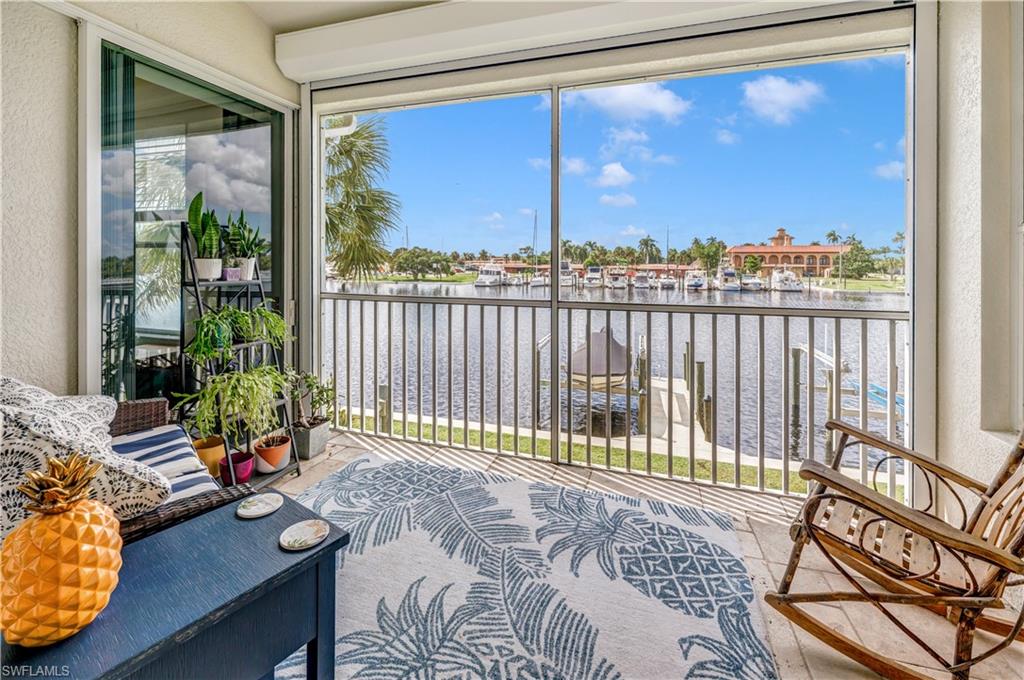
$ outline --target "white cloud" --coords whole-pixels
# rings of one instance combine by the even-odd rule
[[[575,157],[562,157],[561,162],[561,169],[564,174],[575,175],[582,175],[589,171],[590,167],[585,160],[586,159]]]
[[[544,158],[528,158],[527,163],[535,170],[540,170],[550,168],[550,159]]]
[[[730,127],[735,126],[738,120],[738,113],[733,113],[723,117],[719,117],[715,119],[718,124],[724,126]]]
[[[503,216],[500,212],[495,211],[487,215],[482,218],[482,221],[490,223],[500,222],[504,219]]]
[[[604,194],[600,196],[599,201],[601,204],[613,207],[628,207],[635,206],[637,202],[634,196],[628,193],[623,192],[616,194]]]
[[[603,187],[615,187],[626,186],[633,182],[635,178],[630,172],[625,169],[621,163],[617,162],[614,162],[603,165],[600,176],[595,181],[595,185]]]
[[[522,215],[532,217],[535,211],[531,208],[519,208],[517,212]]]
[[[804,79],[790,79],[773,75],[765,75],[757,79],[744,82],[742,86],[744,93],[743,104],[756,115],[777,124],[784,125],[791,123],[795,113],[809,110],[811,106],[824,98],[824,90],[822,86],[812,81]]]
[[[667,122],[674,123],[692,107],[692,101],[686,100],[659,83],[639,83],[617,86],[586,89],[567,92],[563,96],[563,103],[567,108],[581,103],[592,107],[617,120],[646,120],[652,118],[660,118]]]
[[[190,197],[201,190],[204,194],[204,203],[218,211],[235,212],[242,210],[253,213],[269,213],[271,209],[270,142],[270,127],[264,127],[239,131],[229,134],[217,134],[190,136],[186,142],[186,154],[190,164],[186,177],[186,193]]]
[[[131,196],[135,193],[134,172],[134,154],[132,150],[123,150],[103,151],[101,165],[101,192],[115,196]]]
[[[737,143],[740,141],[740,137],[737,133],[725,128],[719,128],[715,134],[715,138],[718,143],[728,145],[732,145]]]
[[[646,231],[631,224],[624,229],[620,232],[620,235],[630,237],[641,237],[646,235]]]
[[[874,167],[874,174],[880,178],[890,180],[902,180],[904,176],[904,164],[902,161],[894,160]]]
[[[612,127],[606,130],[606,141],[602,145],[600,149],[601,156],[606,159],[621,157],[647,162],[671,164],[676,160],[673,156],[666,154],[656,154],[646,143],[651,140],[646,132],[638,128],[631,126],[622,128]]]

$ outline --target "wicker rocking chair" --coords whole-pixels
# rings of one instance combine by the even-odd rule
[[[870,603],[956,679],[967,679],[973,666],[1018,641],[1024,641],[1024,611],[1017,617],[997,615],[1005,606],[1003,596],[1006,589],[1024,584],[1024,437],[1016,446],[993,481],[987,485],[894,443],[835,420],[825,427],[839,435],[835,459],[830,467],[815,461],[804,461],[799,475],[815,485],[790,530],[795,545],[777,591],[766,593],[765,600],[788,619],[843,654],[887,678],[922,680],[933,677],[882,655],[835,631],[799,606],[812,603],[845,602]],[[861,444],[887,453],[875,467],[875,476],[883,461],[900,458],[912,464],[929,491],[925,511],[914,510],[840,473],[841,454],[850,446]],[[835,569],[849,581],[850,590],[842,592],[790,592],[802,550],[809,542],[817,546]],[[900,605],[918,605],[946,618],[957,626],[950,660],[932,647],[897,615]],[[930,514],[940,487],[959,507],[962,516],[955,526]],[[1003,636],[1001,641],[977,655],[971,652],[976,628]],[[976,508],[968,514],[962,493],[966,491],[979,499]],[[879,587],[867,588],[856,576],[868,579]]]

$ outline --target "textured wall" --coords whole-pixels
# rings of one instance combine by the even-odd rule
[[[0,288],[3,294],[0,309],[0,371],[63,394],[77,391],[77,31],[74,21],[33,3],[4,3],[0,34],[2,57],[2,124],[2,198],[0,202]]]
[[[286,78],[278,69],[274,56],[274,34],[248,6],[240,2],[92,2],[75,1],[78,5],[106,19],[291,101],[298,102],[299,92],[297,83]]]
[[[940,7],[939,56],[939,257],[937,365],[938,369],[938,454],[942,461],[978,479],[990,480],[1008,452],[1012,436],[995,434],[991,429],[1008,429],[1008,336],[1007,332],[1010,235],[1008,176],[1009,102],[1009,15],[1006,3],[943,3]]]

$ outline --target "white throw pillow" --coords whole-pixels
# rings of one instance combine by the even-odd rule
[[[102,395],[88,395],[56,396],[46,390],[9,377],[0,376],[0,406],[9,406],[25,411],[73,421],[83,430],[90,433],[103,443],[109,445],[111,439],[109,427],[116,413],[118,403],[113,398]]]
[[[9,406],[0,406],[3,427],[0,442],[0,540],[30,514],[23,507],[26,500],[16,487],[26,481],[25,473],[30,470],[45,470],[47,456],[66,457],[77,450],[103,465],[91,484],[93,498],[110,506],[120,519],[128,519],[161,505],[171,494],[170,482],[160,472],[112,452],[109,443],[109,433],[106,441],[91,435],[78,420],[17,409]]]

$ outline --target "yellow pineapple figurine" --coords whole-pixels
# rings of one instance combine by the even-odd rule
[[[0,628],[7,643],[33,647],[48,645],[71,636],[93,621],[105,607],[118,581],[118,572],[121,566],[119,522],[110,507],[89,498],[89,484],[101,466],[76,452],[64,460],[49,457],[47,473],[29,471],[27,483],[17,487],[29,500],[25,507],[33,514],[7,536],[0,550]]]

